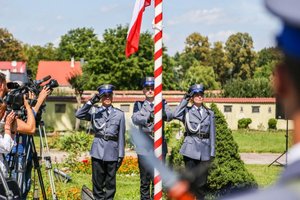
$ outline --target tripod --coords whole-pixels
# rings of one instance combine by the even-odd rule
[[[286,163],[287,165],[288,160],[287,162],[288,156],[287,158],[288,144],[288,119],[286,119],[286,126],[285,141],[285,151],[280,155],[271,163],[267,166],[269,167],[271,166],[275,163],[276,163],[280,165],[280,166],[284,166],[284,164],[283,164],[278,161],[281,157],[285,155]]]
[[[44,158],[45,164],[46,169],[48,173],[49,179],[52,195],[52,199],[54,200],[58,200],[58,198],[56,192],[53,175],[51,159],[50,154],[47,138],[46,132],[45,129],[45,125],[43,121],[41,119],[38,124],[39,133],[40,137],[40,157],[42,157]],[[43,153],[43,152],[45,153],[43,157]],[[44,142],[43,140],[44,137]]]

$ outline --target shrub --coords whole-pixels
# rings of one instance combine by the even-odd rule
[[[252,123],[252,120],[249,118],[243,118],[239,120],[238,121],[238,129],[248,129],[250,124]]]
[[[216,157],[212,165],[208,179],[208,188],[209,192],[214,193],[218,195],[222,195],[233,191],[234,190],[242,190],[246,188],[257,187],[257,184],[252,174],[248,172],[243,163],[238,152],[238,144],[234,141],[231,130],[230,130],[223,114],[220,112],[215,104],[211,104],[211,109],[215,112],[216,132]]]
[[[268,129],[278,130],[277,129],[277,120],[273,118],[270,118],[268,121]]]
[[[168,158],[168,162],[170,166],[171,167],[175,169],[179,169],[177,170],[184,168],[184,164],[183,157],[179,152],[182,144],[184,140],[184,138],[181,138],[177,143],[172,149],[170,153],[170,156]]]
[[[60,138],[59,147],[61,150],[65,150],[69,152],[77,151],[82,152],[88,151],[90,148],[93,140],[93,136],[85,133],[86,132],[75,132],[75,133],[65,136],[64,136]]]
[[[211,104],[211,109],[215,112],[216,134],[216,156],[212,164],[209,175],[207,185],[207,194],[214,196],[217,196],[227,194],[235,190],[242,190],[246,188],[257,187],[257,183],[256,183],[253,175],[247,171],[242,160],[241,159],[238,152],[238,144],[234,141],[231,130],[229,129],[226,121],[223,114],[220,112],[215,104]],[[172,150],[170,155],[169,160],[170,165],[174,168],[179,169],[184,166],[183,157],[179,154],[179,150],[183,141],[182,139]]]
[[[172,122],[168,123],[165,123],[164,130],[165,139],[168,144],[169,142],[169,141],[172,135],[176,134],[176,132],[178,132],[181,128],[181,124],[177,122]]]

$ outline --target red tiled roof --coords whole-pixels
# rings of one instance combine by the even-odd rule
[[[39,80],[49,75],[52,77],[50,78],[56,79],[58,82],[60,86],[70,86],[70,85],[67,80],[69,77],[75,74],[82,74],[82,70],[81,67],[80,62],[74,62],[74,67],[71,67],[71,61],[40,61],[38,67],[37,75],[35,80]]]
[[[10,72],[17,73],[25,73],[26,71],[26,62],[22,62],[10,61],[0,61],[0,70],[9,70]]]
[[[211,102],[218,103],[259,103],[263,104],[264,103],[268,103],[272,104],[276,102],[276,98],[206,98],[203,100],[207,103],[213,103]],[[114,102],[119,103],[123,102],[126,103],[132,103],[136,101],[141,101],[145,99],[146,98],[142,95],[130,96],[121,96],[115,95],[113,99]],[[50,96],[48,100],[51,101],[57,101],[76,102],[76,100],[74,96]],[[169,96],[165,97],[166,101],[170,103],[179,103],[182,99],[182,97],[172,97]],[[83,95],[82,100],[82,102],[85,102],[89,100],[93,94],[89,94],[91,95]]]

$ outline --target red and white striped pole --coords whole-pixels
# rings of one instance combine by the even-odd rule
[[[163,32],[162,21],[163,17],[162,10],[162,0],[155,0],[155,17],[154,22],[155,38],[154,36],[155,50],[154,56],[155,64],[154,68],[155,88],[154,92],[155,94],[155,103],[154,112],[155,116],[154,123],[154,151],[156,156],[162,161],[162,123],[163,125],[162,116],[162,74],[163,70],[162,61],[162,56],[163,52],[162,45],[162,36]],[[154,200],[162,200],[162,182],[158,172],[155,168],[154,173]]]

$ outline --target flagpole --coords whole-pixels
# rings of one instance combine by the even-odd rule
[[[155,45],[154,54],[154,60],[155,62],[154,67],[155,89],[154,91],[155,95],[155,102],[154,113],[155,117],[154,122],[154,151],[156,156],[162,161],[162,123],[163,125],[162,116],[162,85],[163,87],[162,80],[162,74],[163,70],[162,61],[162,53],[163,55],[162,44],[163,43],[162,38],[163,31],[162,20],[163,16],[162,11],[162,0],[155,0],[155,9],[154,30],[155,34],[154,41]],[[154,200],[162,200],[162,183],[161,178],[158,171],[154,168]]]

